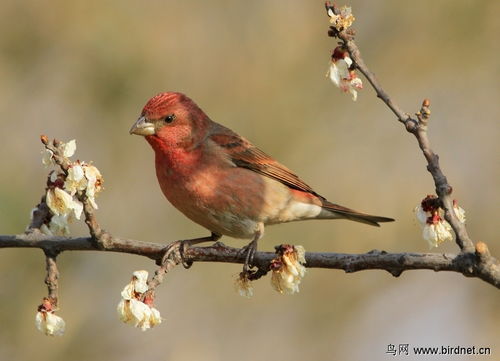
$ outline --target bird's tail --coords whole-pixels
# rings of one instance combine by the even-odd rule
[[[343,218],[358,222],[367,224],[379,227],[379,222],[390,222],[394,221],[394,219],[386,217],[372,215],[361,213],[351,209],[335,204],[328,202],[330,201],[322,200],[322,208],[327,211],[333,213],[332,217],[324,217],[327,218]]]

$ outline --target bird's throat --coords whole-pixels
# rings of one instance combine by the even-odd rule
[[[202,154],[202,152],[200,148],[191,149],[180,146],[168,145],[163,142],[161,138],[154,136],[147,136],[146,139],[154,150],[155,154],[155,163],[157,170],[168,170],[168,173],[183,174],[192,172],[197,165]]]

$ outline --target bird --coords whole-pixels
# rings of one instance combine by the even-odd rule
[[[228,128],[211,120],[192,99],[180,92],[164,92],[153,97],[145,104],[139,117],[130,129],[130,134],[143,136],[154,150],[156,174],[161,190],[169,202],[187,217],[211,232],[211,236],[182,241],[184,247],[207,241],[217,242],[222,236],[251,240],[243,249],[245,257],[244,268],[245,273],[251,268],[258,241],[263,237],[265,226],[289,222],[316,219],[345,219],[374,226],[382,222],[392,222],[392,218],[366,214],[331,202],[319,194],[289,169],[244,138]]]

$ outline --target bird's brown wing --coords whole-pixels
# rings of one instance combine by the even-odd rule
[[[391,218],[383,217],[365,214],[330,202],[316,192],[289,169],[275,160],[245,139],[232,131],[216,123],[215,122],[210,133],[209,138],[227,154],[229,158],[236,166],[248,169],[276,180],[286,185],[291,188],[312,194],[318,197],[321,201],[323,208],[333,212],[351,220],[375,226],[379,226],[378,222],[389,222],[395,220]]]
[[[224,150],[234,164],[240,167],[248,169],[276,180],[294,189],[313,194],[323,199],[323,197],[319,196],[314,190],[289,169],[275,160],[244,138],[235,133],[229,129],[217,124],[209,138]]]

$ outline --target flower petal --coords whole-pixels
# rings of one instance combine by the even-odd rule
[[[47,149],[46,149],[41,152],[42,154],[42,164],[46,166],[56,165],[55,164],[55,162],[53,158],[53,152]]]
[[[48,227],[50,231],[53,235],[66,236],[68,236],[70,232],[69,231],[68,216],[66,215],[53,215],[50,222]]]
[[[238,292],[240,296],[248,298],[251,298],[253,295],[253,286],[251,281],[249,280],[247,275],[242,272],[236,279],[235,282],[235,288]]]
[[[431,216],[430,212],[425,212],[422,207],[421,205],[420,205],[415,208],[415,215],[419,223],[422,227],[426,225],[427,223],[428,218]]]
[[[441,243],[448,241],[453,241],[453,234],[451,233],[452,229],[448,222],[442,220],[435,223],[430,224],[426,224],[423,229],[423,237],[429,244],[430,248],[437,247]]]
[[[133,279],[132,284],[133,282],[135,292],[140,293],[145,293],[148,289],[149,288],[147,283],[148,281],[148,272],[144,270],[141,270],[133,272]]]
[[[150,322],[151,327],[153,327],[159,324],[161,324],[162,320],[160,313],[156,308],[151,307],[151,311]]]
[[[39,311],[36,315],[35,320],[35,324],[37,329],[46,335],[51,336],[62,336],[65,330],[65,321],[60,317],[56,315],[52,312],[43,312]]]
[[[64,187],[72,196],[78,191],[85,190],[87,186],[87,180],[85,177],[84,170],[82,166],[78,164],[75,164],[69,168]]]
[[[73,140],[71,140],[67,143],[61,145],[63,151],[63,155],[66,157],[70,157],[73,156],[76,150],[76,142],[73,138]]]
[[[456,204],[454,204],[453,208],[456,216],[462,224],[466,222],[466,217],[465,210],[461,207]]]

